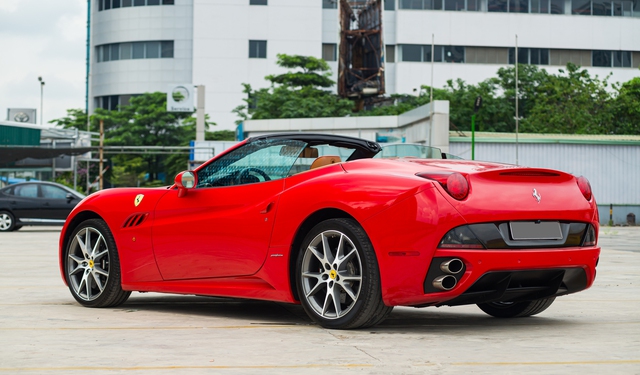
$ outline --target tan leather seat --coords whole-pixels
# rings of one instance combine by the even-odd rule
[[[311,165],[309,170],[314,169],[320,167],[332,164],[341,162],[341,158],[338,156],[332,156],[326,155],[328,156],[321,156],[315,159],[313,163]]]

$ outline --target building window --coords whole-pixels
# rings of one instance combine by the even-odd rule
[[[400,45],[401,61],[430,62],[432,61],[431,50],[431,45],[415,45],[403,44],[405,45]],[[435,45],[433,59],[434,62],[440,62],[463,63],[465,54],[465,47],[461,46],[447,46]]]
[[[640,1],[633,1],[625,0],[621,1],[615,0],[572,0],[572,14],[583,15],[612,16],[623,16],[627,17],[636,16],[636,17],[640,16]]]
[[[592,65],[599,67],[631,67],[632,63],[631,52],[627,51],[611,51],[594,50],[592,53]]]
[[[338,0],[322,0],[322,8],[325,9],[337,9],[338,5]]]
[[[267,56],[267,41],[261,40],[250,40],[249,43],[249,58],[266,58]]]
[[[174,5],[175,0],[97,0],[98,4],[98,11],[136,6],[146,6],[169,5]],[[261,0],[264,1],[266,4],[266,0]]]
[[[395,61],[395,45],[386,45],[385,52],[385,62],[390,63],[394,63]]]
[[[250,0],[249,4],[252,5],[268,5],[268,0]]]
[[[97,62],[103,62],[120,60],[137,59],[170,58],[174,57],[174,41],[144,41],[142,42],[118,43],[96,46],[96,50]]]
[[[443,7],[442,0],[399,0],[400,9],[412,9],[433,10],[441,10]]]
[[[337,61],[337,45],[335,44],[322,44],[322,58],[326,61]]]
[[[119,106],[125,106],[130,105],[130,98],[141,95],[139,94],[132,94],[128,95],[117,95],[101,96],[95,97],[95,103],[96,108],[100,108],[108,110],[119,110]]]
[[[395,10],[395,4],[396,0],[384,0],[384,10],[391,11]]]
[[[529,48],[518,48],[518,64],[544,65],[549,65],[549,49]],[[516,59],[515,58],[515,48],[509,48],[509,64],[514,64]]]

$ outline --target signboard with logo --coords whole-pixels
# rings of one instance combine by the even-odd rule
[[[28,108],[8,108],[7,115],[7,121],[12,121],[16,122],[36,124],[37,113],[36,109]]]
[[[195,110],[194,105],[194,88],[193,84],[178,84],[174,85],[169,85],[167,93],[167,112],[192,112]]]

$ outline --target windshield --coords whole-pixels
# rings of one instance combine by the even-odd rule
[[[415,144],[388,144],[386,145],[382,145],[381,150],[374,158],[395,158],[408,157],[428,159],[442,159],[442,151],[438,148]]]

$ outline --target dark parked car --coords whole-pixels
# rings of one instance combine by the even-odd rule
[[[56,183],[35,181],[16,184],[0,189],[0,232],[4,232],[16,230],[26,225],[63,225],[67,216],[71,211],[85,196],[71,189]]]

